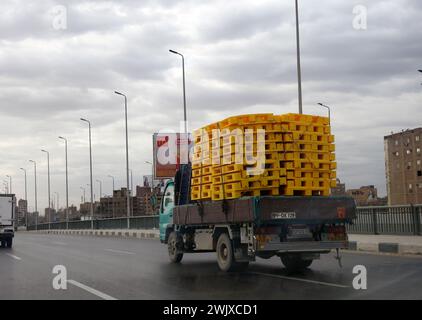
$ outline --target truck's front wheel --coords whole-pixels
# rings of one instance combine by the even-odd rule
[[[299,254],[286,254],[288,255],[284,255],[280,256],[282,262],[288,272],[299,272],[304,270],[309,267],[312,263],[313,261],[312,259],[308,260],[303,259]]]
[[[168,250],[170,261],[174,263],[178,263],[182,260],[183,256],[183,252],[181,252],[180,247],[183,245],[181,237],[174,231],[170,233],[168,240]]]
[[[12,239],[8,239],[6,242],[7,249],[8,248],[12,248],[13,239],[12,241]]]

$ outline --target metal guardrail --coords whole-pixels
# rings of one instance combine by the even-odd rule
[[[356,234],[415,235],[422,235],[422,205],[412,206],[371,207],[357,207],[357,215],[352,224],[347,225],[347,229],[349,233]],[[130,229],[159,229],[159,215],[152,216],[148,216],[130,217]],[[98,219],[93,222],[94,229],[127,229],[127,217],[120,218]],[[91,220],[85,220],[83,221],[69,221],[69,229],[91,229]],[[50,229],[66,229],[66,222],[55,222],[50,224]],[[48,222],[37,226],[33,225],[28,227],[28,230],[47,230],[49,226]]]
[[[410,205],[406,206],[374,207],[357,207],[357,217],[353,220],[353,224],[348,225],[347,229],[349,233],[363,234],[388,235],[422,235],[422,205],[413,206]]]
[[[150,216],[144,216],[130,217],[129,219],[130,229],[150,229],[159,228],[159,221],[157,215],[152,215]],[[127,229],[127,218],[125,217],[117,218],[99,219],[93,220],[93,229]],[[65,220],[60,222],[45,223],[41,224],[28,226],[27,230],[31,231],[38,230],[48,230],[49,228],[53,230],[62,230],[66,229],[66,224]],[[80,220],[76,221],[68,221],[68,229],[91,229],[91,220]]]

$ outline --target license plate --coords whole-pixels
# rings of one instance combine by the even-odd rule
[[[311,235],[309,229],[307,228],[294,228],[290,229],[290,235],[293,237],[307,237]]]

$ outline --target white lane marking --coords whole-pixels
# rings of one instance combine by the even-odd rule
[[[118,250],[110,249],[103,249],[106,251],[117,253],[121,253],[125,254],[134,255],[135,253],[127,251]]]
[[[12,254],[8,253],[5,254],[8,255],[10,257],[11,257],[16,260],[23,260],[21,258]]]
[[[283,279],[297,281],[305,282],[309,283],[322,285],[334,287],[343,288],[349,288],[349,286],[342,285],[333,283],[324,282],[313,280],[305,279],[301,278],[284,276],[280,275],[270,274],[258,272],[248,272],[249,274],[253,274],[265,276],[269,276],[270,277]]]
[[[105,300],[117,300],[117,299],[113,297],[95,289],[87,286],[74,280],[67,280],[67,283],[71,284],[84,290]]]

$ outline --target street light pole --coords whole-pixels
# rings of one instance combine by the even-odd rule
[[[69,205],[69,198],[68,179],[68,143],[67,139],[61,136],[57,137],[65,142],[65,157],[66,175],[66,212],[65,216],[66,222],[66,229],[68,229],[68,225],[69,219],[68,215]]]
[[[126,137],[126,168],[127,188],[127,229],[130,229],[130,200],[129,181],[129,153],[128,148],[129,150],[128,143],[128,126],[127,105],[127,96],[124,94],[117,91],[115,91],[115,94],[123,96],[125,101],[125,117]]]
[[[101,199],[102,195],[102,181],[97,179],[96,182],[98,182],[100,186],[100,194],[99,199]]]
[[[56,196],[56,208],[58,214],[58,212],[60,207],[59,206],[59,194],[58,192],[54,192],[54,193]]]
[[[184,125],[185,135],[187,132],[187,115],[186,98],[186,94],[185,75],[185,68],[184,55],[178,52],[173,50],[169,50],[169,52],[177,55],[181,56],[182,60],[182,64],[183,80],[183,92],[184,110]]]
[[[50,185],[50,157],[49,152],[45,150],[40,150],[43,152],[47,154],[47,158],[48,174],[48,225],[49,231],[51,228],[51,202]]]
[[[100,187],[99,200],[100,207],[99,205],[100,210],[99,214],[100,214],[102,218],[103,216],[103,214],[101,205],[102,189],[102,181],[97,179],[96,182],[98,182]]]
[[[80,188],[82,191],[83,189],[83,203],[85,203],[86,202],[85,197],[86,193],[85,192],[85,188],[81,187]]]
[[[331,125],[331,112],[330,107],[322,103],[318,103],[318,105],[319,105],[327,109],[328,109],[328,115],[329,121],[329,125]]]
[[[111,193],[112,199],[112,213],[114,219],[115,216],[114,199],[115,182],[115,180],[114,176],[108,175],[112,180],[112,195]]]
[[[115,180],[114,176],[108,175],[108,177],[112,179],[112,196],[114,193],[115,184]]]
[[[151,191],[153,191],[154,187],[154,168],[153,163],[149,161],[145,161],[146,164],[150,164],[152,167],[152,169],[151,174],[152,172],[151,181]]]
[[[30,160],[28,161],[34,164],[34,185],[35,205],[35,230],[37,230],[38,226],[38,215],[37,198],[37,170],[36,161],[32,160]]]
[[[26,169],[22,168],[20,168],[24,173],[25,192],[25,197],[26,205],[25,220],[25,224],[27,228],[28,226],[28,209],[27,192],[27,173]]]
[[[298,87],[298,94],[299,110],[299,114],[303,114],[302,101],[302,84],[301,69],[300,48],[300,42],[299,21],[299,17],[298,0],[295,0],[295,4],[296,22],[296,36],[297,56],[297,67]]]
[[[92,159],[92,144],[91,127],[91,123],[90,121],[83,118],[80,118],[81,121],[88,123],[89,133],[89,145],[90,165],[90,193],[91,201],[90,205],[91,225],[91,229],[93,229],[93,216],[94,212],[93,201],[93,186]]]
[[[12,177],[9,175],[7,175],[5,176],[9,178],[9,193],[12,194],[13,193],[12,188]]]

